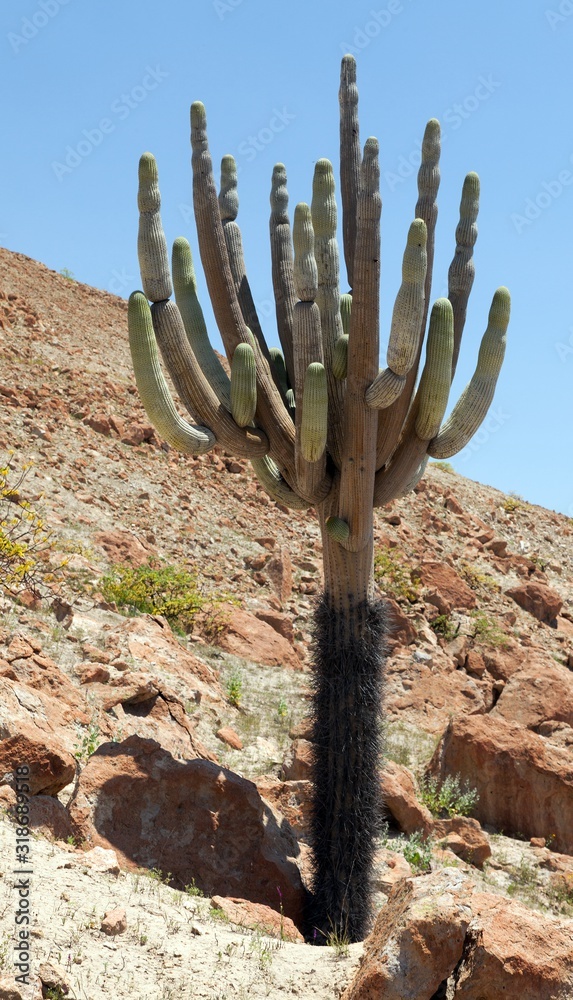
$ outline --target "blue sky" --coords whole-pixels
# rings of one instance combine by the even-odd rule
[[[191,207],[189,105],[196,99],[206,104],[211,149],[216,165],[224,153],[234,153],[239,165],[240,212],[248,274],[270,344],[276,343],[268,239],[270,177],[274,162],[286,163],[291,206],[310,199],[314,162],[325,155],[338,165],[338,86],[341,55],[352,50],[357,56],[362,141],[375,134],[381,143],[382,195],[382,342],[385,346],[406,234],[416,201],[415,164],[427,118],[440,118],[444,137],[433,297],[444,295],[464,174],[476,169],[482,181],[475,281],[451,405],[471,375],[493,292],[499,284],[510,287],[513,303],[506,359],[490,415],[474,443],[450,461],[464,475],[573,516],[571,429],[573,425],[573,252],[570,237],[573,214],[573,134],[571,126],[573,83],[573,0],[533,0],[502,4],[489,0],[384,0],[379,4],[333,0],[197,0],[193,3],[141,0],[4,0],[0,15],[4,195],[0,209],[0,243],[57,269],[68,268],[79,280],[127,297],[140,284],[136,258],[138,158],[147,149],[158,157],[166,237],[188,236],[198,261]],[[211,320],[213,344],[221,343]]]

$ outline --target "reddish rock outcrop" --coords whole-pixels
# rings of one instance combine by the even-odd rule
[[[94,536],[94,541],[105,551],[110,563],[123,563],[138,567],[144,565],[155,550],[143,544],[136,536],[129,532],[118,530],[97,532]]]
[[[293,741],[293,742],[287,751],[282,764],[282,775],[285,780],[289,781],[310,780],[312,767],[313,756],[312,743],[305,739],[300,738]]]
[[[273,937],[286,941],[303,942],[304,938],[291,919],[281,914],[268,906],[235,897],[226,897],[215,895],[211,899],[212,905],[223,912],[232,923],[242,927],[247,927]]]
[[[14,779],[13,775],[16,768],[25,764],[29,770],[26,780],[30,795],[42,794],[50,796],[54,796],[74,780],[76,769],[76,762],[72,755],[50,738],[37,738],[29,732],[22,731],[16,735],[0,741],[0,783],[13,783]]]
[[[475,883],[460,871],[449,868],[415,879],[405,879],[394,886],[365,945],[364,957],[358,972],[343,996],[344,1000],[431,1000],[438,993],[466,1000],[545,1000],[567,1000],[573,986],[573,938],[570,923],[546,916],[501,896],[476,891]]]
[[[288,641],[272,627],[249,612],[230,605],[225,608],[224,619],[224,627],[215,640],[218,646],[227,652],[243,657],[254,662],[274,666],[283,666],[297,670],[301,670],[301,663],[295,651]]]
[[[427,589],[427,600],[437,608],[440,614],[448,614],[455,608],[471,609],[477,606],[477,599],[474,593],[452,566],[446,563],[434,561],[421,562],[419,574],[422,583]]]
[[[540,654],[536,657],[528,658],[523,667],[511,675],[490,715],[515,721],[531,729],[537,729],[543,722],[554,721],[573,726],[573,672]]]
[[[467,817],[456,816],[448,819],[435,820],[433,833],[440,847],[448,849],[463,860],[481,869],[484,863],[492,854],[491,847],[487,836],[476,819]]]
[[[281,891],[284,913],[299,924],[302,918],[304,892],[299,871],[293,857],[298,850],[295,838],[283,818],[275,815],[270,806],[264,803],[253,783],[209,761],[201,760],[177,762],[154,741],[133,736],[121,743],[103,744],[90,759],[83,771],[69,809],[76,836],[93,844],[114,849],[127,865],[143,866],[171,873],[175,884],[180,888],[194,881],[207,894],[235,895],[279,909]]]
[[[428,836],[433,826],[433,818],[427,807],[418,801],[414,777],[408,768],[386,759],[381,778],[381,786],[383,801],[385,806],[403,832],[410,834],[416,831],[421,831]]]
[[[554,848],[562,853],[573,853],[573,769],[570,753],[550,744],[547,740],[514,722],[489,715],[454,718],[448,726],[430,762],[429,771],[440,780],[453,773],[476,788],[479,798],[473,810],[477,819],[509,834],[516,833],[528,837],[546,836],[548,830],[555,835]]]
[[[510,597],[522,608],[527,611],[540,621],[550,625],[554,622],[562,607],[563,601],[559,594],[545,584],[532,580],[506,591],[506,595]]]

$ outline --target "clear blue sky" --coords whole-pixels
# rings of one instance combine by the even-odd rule
[[[314,161],[325,155],[338,165],[338,90],[340,57],[347,49],[357,54],[362,139],[375,134],[380,140],[383,177],[382,340],[385,344],[405,238],[416,200],[415,170],[410,173],[427,118],[439,117],[444,137],[433,297],[444,294],[464,173],[476,169],[483,183],[475,279],[452,404],[472,372],[492,293],[499,284],[510,287],[513,304],[506,359],[486,431],[451,464],[464,475],[573,516],[572,430],[573,424],[573,253],[571,239],[573,212],[573,4],[568,0],[534,0],[501,4],[492,0],[383,0],[381,4],[319,0],[196,0],[192,3],[140,0],[3,0],[0,18],[4,195],[0,207],[1,243],[58,269],[69,268],[80,281],[126,296],[140,285],[135,247],[137,228],[136,187],[138,157],[147,149],[158,157],[166,237],[187,236],[196,249],[191,203],[189,105],[199,99],[206,105],[213,158],[234,152],[240,167],[240,213],[249,277],[271,343],[276,343],[268,242],[269,186],[274,162],[286,163],[291,206],[310,199]]]

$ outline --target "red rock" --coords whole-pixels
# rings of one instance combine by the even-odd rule
[[[110,671],[103,664],[97,663],[80,663],[73,669],[79,678],[81,684],[89,684],[97,682],[106,683],[110,680]]]
[[[294,741],[288,749],[283,760],[282,767],[282,776],[285,781],[291,781],[310,780],[312,772],[313,750],[313,744],[305,739],[299,738]]]
[[[396,884],[404,879],[412,876],[412,869],[410,865],[402,854],[393,852],[390,849],[382,848],[376,852],[375,863],[375,884],[377,889],[388,895]]]
[[[219,739],[230,747],[237,750],[243,750],[243,744],[237,733],[230,727],[221,727],[216,734],[217,738]]]
[[[30,643],[21,636],[16,635],[10,642],[6,655],[6,659],[10,662],[16,659],[24,659],[33,655],[34,651]]]
[[[558,665],[555,661],[540,653],[527,657],[522,668],[514,672],[505,686],[491,714],[515,721],[531,729],[538,729],[543,722],[551,721],[562,722],[573,727],[573,675],[566,667]]]
[[[111,436],[111,424],[109,418],[105,415],[101,414],[97,414],[93,416],[89,416],[84,419],[84,423],[90,427],[95,431],[105,436]]]
[[[74,779],[76,772],[76,763],[72,755],[49,738],[40,740],[27,733],[22,732],[17,735],[3,739],[0,743],[0,782],[5,783],[8,778],[11,785],[15,779],[15,769],[24,765],[30,770],[26,780],[30,795],[41,793],[45,795],[56,795]]]
[[[388,609],[390,637],[396,640],[403,645],[408,645],[415,641],[417,637],[417,631],[412,621],[403,612],[397,602],[387,597],[386,602],[387,611]]]
[[[257,788],[263,799],[267,801],[286,818],[299,838],[306,838],[308,834],[313,786],[309,780],[299,780],[279,781],[273,777],[262,776],[256,779]]]
[[[502,896],[477,891],[474,882],[460,871],[449,868],[419,878],[402,880],[391,891],[387,905],[380,912],[371,935],[366,940],[361,965],[341,1000],[431,1000],[447,984],[454,991],[447,994],[468,1000],[547,1000],[569,997],[573,981],[573,953],[570,923],[547,916]]]
[[[121,908],[116,908],[106,912],[103,918],[99,929],[104,933],[111,936],[115,936],[125,932],[127,928],[127,918],[125,909]]]
[[[284,913],[299,924],[302,919],[304,892],[299,872],[293,858],[299,849],[286,821],[261,799],[255,784],[207,760],[175,761],[157,742],[133,736],[121,743],[107,743],[98,748],[82,771],[69,810],[76,836],[92,844],[115,850],[122,865],[153,868],[172,874],[175,886],[182,888],[194,881],[206,894],[237,895],[279,909],[278,886],[282,894]]]
[[[301,663],[295,651],[287,640],[276,632],[274,628],[257,618],[249,612],[227,604],[224,614],[224,628],[215,638],[216,644],[227,652],[243,657],[253,662],[274,666],[278,665],[297,670],[301,670]]]
[[[384,804],[402,831],[408,834],[421,830],[425,835],[429,835],[433,827],[433,818],[427,807],[418,801],[414,776],[406,767],[390,760],[386,760],[382,771],[381,782],[382,795]]]
[[[420,578],[423,584],[428,590],[427,599],[430,603],[437,607],[440,614],[448,614],[454,609],[470,609],[477,606],[477,600],[474,593],[454,569],[446,563],[428,561],[421,564],[419,572]]]
[[[484,674],[486,667],[483,656],[476,649],[472,649],[468,651],[465,662],[465,668],[467,672],[480,677]]]
[[[294,740],[300,738],[307,740],[312,741],[313,722],[311,717],[304,717],[300,722],[293,726],[289,731],[289,737]]]
[[[291,616],[277,611],[263,610],[257,610],[254,615],[260,620],[268,624],[292,644],[294,641],[294,631]]]
[[[456,816],[448,819],[435,820],[433,833],[437,840],[439,846],[448,849],[468,863],[480,869],[492,853],[488,837],[481,828],[477,820],[466,817]]]
[[[282,546],[278,555],[271,558],[266,564],[265,571],[271,582],[275,592],[283,604],[288,601],[292,594],[292,585],[293,581],[292,570],[292,563],[289,550],[286,546]]]
[[[505,592],[507,596],[511,597],[517,604],[540,621],[550,625],[554,622],[562,607],[563,602],[560,596],[551,588],[542,583],[535,581],[529,581]]]
[[[50,993],[62,996],[67,996],[70,991],[70,987],[67,974],[65,969],[55,961],[51,960],[40,964],[38,971],[38,975],[42,984],[42,996],[50,997]]]
[[[292,920],[267,906],[239,898],[214,895],[211,899],[211,904],[224,912],[230,922],[242,927],[247,927],[280,940],[304,943],[303,935],[298,930]]]
[[[101,531],[94,534],[94,541],[103,548],[110,563],[126,563],[137,567],[146,564],[154,551],[146,546],[130,532],[118,530],[109,532]]]
[[[462,784],[466,782],[477,790],[478,799],[472,811],[478,820],[510,835],[518,833],[528,838],[547,835],[548,830],[555,835],[554,848],[562,853],[573,853],[573,771],[570,753],[550,744],[547,740],[514,722],[490,716],[455,717],[448,726],[430,762],[429,771],[442,782],[448,774],[457,774]]]

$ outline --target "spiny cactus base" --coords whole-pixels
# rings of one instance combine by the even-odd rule
[[[314,797],[311,816],[311,840],[313,848],[313,875],[307,938],[315,944],[361,940],[368,931],[371,918],[372,870],[375,842],[382,821],[382,802],[380,793],[381,715],[385,651],[384,640],[388,626],[387,612],[382,600],[364,601],[344,613],[334,608],[324,593],[315,606],[312,629],[313,675],[312,725]]]

